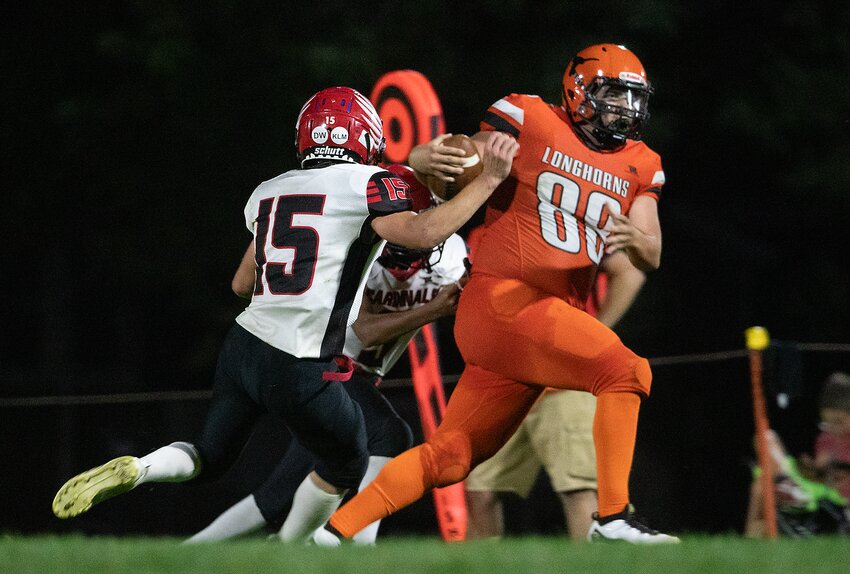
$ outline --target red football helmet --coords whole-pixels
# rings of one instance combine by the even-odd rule
[[[604,149],[616,149],[625,144],[627,139],[639,140],[644,125],[649,118],[647,109],[649,97],[653,92],[642,64],[634,54],[623,46],[612,44],[599,44],[584,49],[574,56],[567,66],[563,78],[563,105],[574,125],[580,127],[589,126],[596,145]]]
[[[442,258],[443,243],[432,249],[424,249],[420,250],[408,248],[394,244],[387,243],[378,261],[383,267],[399,281],[406,281],[422,268],[430,270],[431,266],[437,263]],[[430,190],[415,177],[412,168],[399,164],[389,164],[386,169],[406,182],[409,187],[409,197],[412,202],[412,210],[418,212],[436,207],[436,202]]]
[[[322,160],[339,161],[371,165],[379,162],[385,146],[381,119],[370,101],[358,91],[348,87],[333,87],[322,90],[311,97],[302,108],[296,124],[296,146],[299,161],[302,167],[307,167],[308,163]]]

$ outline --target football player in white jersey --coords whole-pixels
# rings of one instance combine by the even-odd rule
[[[53,500],[53,513],[60,518],[76,517],[98,503],[147,482],[182,482],[203,474],[206,480],[220,476],[234,462],[262,411],[277,415],[317,460],[316,467],[297,489],[291,510],[280,532],[286,541],[305,541],[325,522],[349,489],[358,487],[369,462],[362,411],[338,383],[351,377],[351,362],[342,356],[347,324],[353,322],[352,309],[358,310],[367,268],[381,252],[381,238],[413,249],[430,249],[441,243],[467,221],[507,176],[519,146],[510,135],[492,139],[483,156],[484,171],[451,200],[419,215],[411,210],[407,183],[377,165],[384,145],[382,122],[370,101],[352,88],[336,87],[319,91],[303,105],[296,124],[296,146],[301,167],[259,184],[245,207],[246,225],[253,235],[256,280],[252,300],[226,338],[217,365],[212,399],[201,435],[193,442],[175,442],[142,457],[123,456],[75,476],[62,486]]]
[[[411,446],[412,434],[409,427],[378,389],[381,378],[390,371],[420,327],[441,317],[454,314],[466,270],[467,247],[459,235],[452,235],[445,243],[432,250],[414,250],[388,244],[369,272],[358,317],[347,333],[344,354],[354,359],[355,369],[352,378],[342,386],[363,410],[370,456],[367,471],[359,487],[369,483],[389,460]],[[252,493],[226,510],[209,525],[189,539],[188,543],[212,542],[243,535],[283,520],[290,508],[295,490],[315,464],[315,458],[296,440],[292,440],[284,456],[267,479]],[[430,191],[415,178],[410,168],[396,164],[387,168],[410,184],[413,209],[418,212],[434,206]],[[254,267],[243,262],[233,280],[234,292],[249,299],[254,286]],[[377,536],[379,521],[364,529],[354,537],[356,543],[373,544]]]

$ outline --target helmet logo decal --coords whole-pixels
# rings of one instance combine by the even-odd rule
[[[343,144],[347,142],[349,138],[349,134],[347,129],[341,126],[338,126],[331,131],[330,136],[333,143],[338,144]]]
[[[580,56],[576,55],[573,59],[571,67],[569,71],[569,75],[572,76],[576,74],[576,67],[590,61],[599,61],[599,58],[584,58]]]
[[[369,142],[366,131],[362,132],[358,141],[363,147],[368,149],[370,147]]]
[[[327,129],[323,126],[317,126],[311,131],[311,136],[314,142],[318,144],[324,144],[328,139],[328,134]]]
[[[320,157],[325,158],[338,158],[345,159],[345,149],[327,146],[315,147],[310,153],[310,157],[316,158]]]
[[[641,75],[633,72],[625,71],[621,71],[618,76],[621,81],[629,82],[646,85],[646,81]]]

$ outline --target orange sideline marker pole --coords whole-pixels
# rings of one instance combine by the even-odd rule
[[[446,401],[439,364],[436,342],[432,326],[428,324],[423,327],[409,343],[408,350],[410,358],[413,384],[419,410],[423,433],[426,440],[435,432],[443,416],[446,406]],[[467,515],[466,496],[463,482],[432,490],[439,528],[444,541],[451,542],[464,540],[467,532]]]
[[[769,538],[777,538],[776,508],[774,482],[775,472],[774,463],[768,448],[766,434],[770,427],[767,412],[762,381],[763,368],[762,359],[762,353],[770,344],[769,335],[766,328],[755,326],[748,328],[745,332],[746,345],[749,352],[749,358],[756,439],[756,446],[758,461],[762,471],[760,478],[762,495],[763,514],[765,523],[765,535]]]

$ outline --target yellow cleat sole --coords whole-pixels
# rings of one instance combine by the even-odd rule
[[[52,506],[53,512],[58,518],[65,519],[77,516],[89,510],[93,505],[128,491],[134,487],[139,475],[139,466],[136,458],[132,456],[122,456],[84,472],[68,480],[60,489],[54,498]]]

